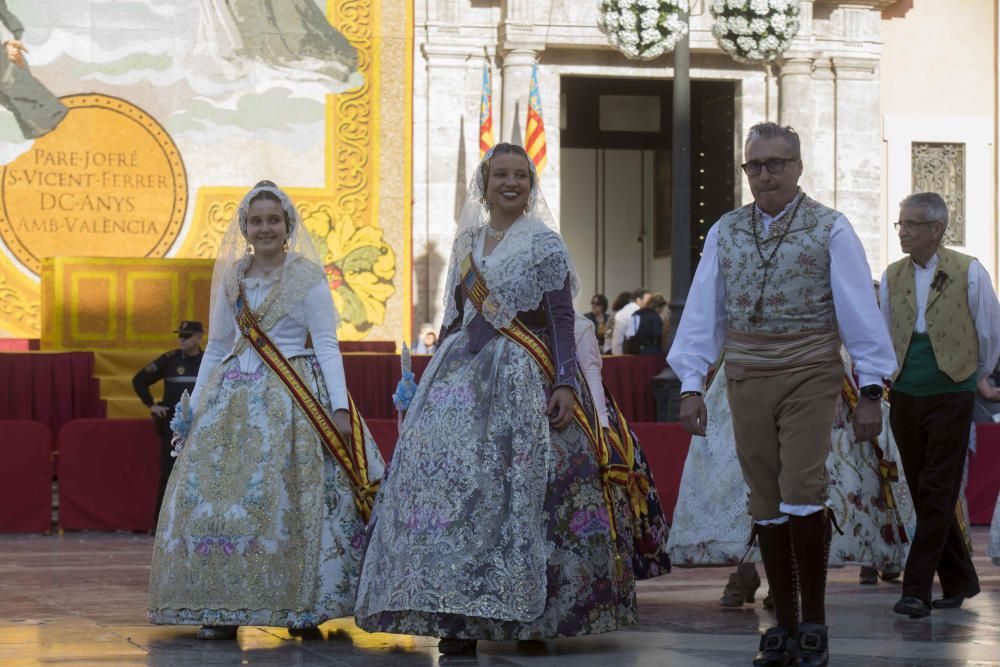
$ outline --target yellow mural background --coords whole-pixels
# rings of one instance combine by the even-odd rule
[[[324,186],[319,188],[280,183],[294,200],[313,239],[327,242],[319,251],[331,261],[348,260],[343,272],[328,271],[332,289],[345,284],[350,290],[331,289],[342,316],[361,307],[366,318],[360,322],[343,318],[340,334],[344,340],[397,340],[408,338],[411,327],[412,59],[413,2],[393,0],[327,0],[327,17],[357,50],[365,84],[357,89],[326,97]],[[200,187],[195,194],[193,213],[184,231],[183,240],[171,253],[174,258],[213,259],[225,229],[249,183],[236,186]],[[0,337],[37,338],[41,337],[40,285],[5,256],[0,254]],[[347,291],[357,296],[345,302]]]

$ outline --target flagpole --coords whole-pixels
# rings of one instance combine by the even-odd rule
[[[673,112],[672,135],[672,214],[670,330],[669,338],[671,343],[681,319],[691,283],[691,106],[690,81],[690,30],[677,43],[673,52],[674,77],[672,87]],[[684,21],[689,22],[689,15],[685,15]]]
[[[670,324],[668,349],[672,344],[683,313],[691,282],[691,160],[690,29],[676,43],[673,53],[672,112],[672,173],[671,272]],[[652,379],[657,422],[679,422],[681,380],[668,365],[663,371]],[[683,20],[690,25],[690,14],[685,14]]]

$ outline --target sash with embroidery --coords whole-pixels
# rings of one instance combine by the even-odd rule
[[[293,367],[260,327],[258,314],[251,309],[241,283],[236,304],[236,319],[240,332],[264,362],[280,379],[297,405],[303,412],[319,437],[325,449],[341,467],[347,475],[352,487],[356,509],[366,523],[370,518],[374,499],[381,480],[369,481],[363,424],[352,398],[348,395],[352,436],[351,445],[347,444],[328,414]]]
[[[576,397],[573,407],[573,418],[585,434],[593,449],[600,468],[602,487],[609,516],[610,531],[613,539],[618,536],[610,484],[621,484],[625,477],[612,471],[608,445],[602,429],[596,419],[591,420],[584,409],[580,397]],[[508,327],[498,328],[500,333],[522,347],[539,366],[550,385],[554,384],[556,377],[556,366],[549,348],[542,339],[515,317]],[[477,268],[470,253],[461,265],[462,283],[478,313],[483,314],[484,303],[489,295],[489,289]],[[577,378],[581,393],[586,401],[593,405],[586,382],[578,368]]]

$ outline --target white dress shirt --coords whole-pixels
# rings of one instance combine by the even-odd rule
[[[997,365],[1000,353],[1000,306],[989,275],[978,260],[974,259],[969,266],[967,292],[968,306],[975,324],[979,342],[978,355],[977,380],[989,375]],[[939,259],[936,253],[928,262],[925,268],[913,261],[916,297],[917,317],[914,327],[914,333],[927,333],[926,312],[930,289]],[[887,272],[883,272],[880,286],[880,303],[882,315],[887,329],[891,330],[891,313]]]
[[[842,215],[834,221],[829,242],[830,278],[839,335],[854,362],[861,386],[882,383],[883,378],[891,377],[896,368],[895,353],[887,330],[881,320],[873,289],[870,270],[863,246],[846,217]],[[682,382],[681,391],[703,391],[705,377],[709,369],[718,359],[725,343],[727,318],[725,305],[726,287],[718,250],[718,227],[717,223],[708,232],[701,260],[698,265],[675,339],[666,360]],[[778,219],[794,205],[795,199],[775,217],[758,210],[765,234],[773,221]]]
[[[349,404],[345,375],[336,332],[338,319],[327,284],[324,280],[308,291],[304,299],[308,321],[306,327],[289,316],[283,317],[266,333],[286,359],[315,353],[325,381],[333,410],[348,409]],[[227,320],[227,329],[221,332],[212,332],[201,363],[195,388],[190,402],[196,411],[199,397],[212,371],[222,362],[234,355],[238,337],[235,316]],[[242,280],[250,308],[259,308],[275,283],[274,279],[254,277]],[[250,345],[237,356],[240,372],[253,373],[265,363]],[[314,351],[307,351],[305,345],[307,334],[311,334]]]
[[[632,316],[640,308],[634,301],[625,305],[615,314],[611,350],[612,354],[619,355],[623,354],[623,344],[626,339],[632,337],[635,333]]]
[[[594,402],[601,427],[606,429],[609,425],[609,414],[607,408],[601,371],[602,367],[602,360],[592,322],[584,317],[577,315],[575,319],[574,332],[576,345],[577,361]]]

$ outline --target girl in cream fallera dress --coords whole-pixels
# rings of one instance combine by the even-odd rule
[[[268,338],[290,364],[322,411],[338,420],[350,406],[336,333],[338,321],[325,274],[291,200],[272,184],[264,181],[246,195],[219,251],[213,283],[210,337],[191,401],[193,420],[169,482],[159,520],[150,575],[149,618],[153,624],[200,624],[202,638],[231,638],[239,625],[283,626],[295,630],[314,627],[326,620],[353,614],[366,524],[356,502],[356,492],[345,470],[323,445],[317,431],[282,380],[241,332],[235,316],[242,296]],[[247,215],[256,201],[277,202],[285,219],[286,240],[283,261],[267,272],[257,270],[247,235]],[[384,464],[362,421],[360,447],[371,480],[380,480]],[[304,347],[309,336],[314,348]]]

